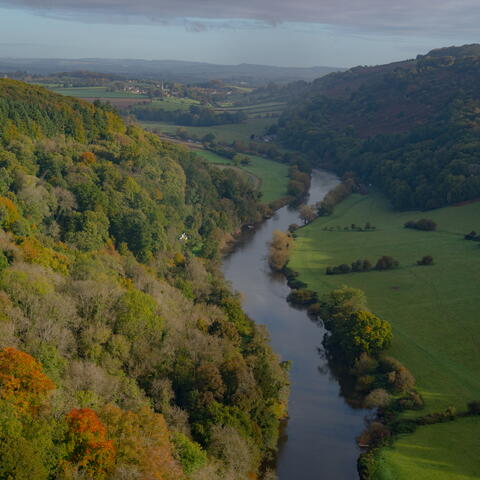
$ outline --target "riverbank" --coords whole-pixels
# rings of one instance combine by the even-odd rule
[[[418,415],[442,410],[450,406],[465,410],[466,402],[480,399],[480,383],[478,372],[480,367],[478,314],[480,303],[477,286],[480,282],[480,254],[477,243],[464,240],[463,236],[475,228],[480,217],[480,204],[451,207],[428,212],[395,212],[383,197],[371,194],[366,196],[353,195],[336,207],[332,216],[319,218],[309,225],[299,230],[289,265],[310,288],[322,294],[343,284],[362,289],[366,294],[372,311],[391,322],[394,329],[394,337],[391,353],[409,368],[416,378],[418,387],[425,401],[425,408]],[[392,449],[384,450],[378,460],[380,479],[457,479],[474,478],[471,472],[480,471],[480,446],[475,438],[477,418],[470,418],[436,426],[421,427],[413,434],[400,437]],[[325,275],[327,266],[349,264],[359,259],[375,260],[383,255],[391,255],[400,261],[400,268],[389,271]],[[402,227],[405,221],[426,217],[433,219],[439,225],[436,232],[413,231]],[[436,264],[426,267],[419,266],[415,263],[425,255],[432,255]],[[363,231],[352,229],[352,224],[363,228],[367,223],[376,228]],[[463,440],[454,444],[452,438],[458,438]]]
[[[289,416],[277,461],[277,470],[280,480],[310,480],[314,478],[325,480],[350,480],[356,477],[356,462],[360,452],[354,440],[364,427],[365,410],[353,410],[344,399],[335,375],[328,369],[322,346],[324,331],[321,325],[312,322],[305,311],[298,310],[285,302],[290,290],[283,275],[272,274],[267,262],[268,244],[275,229],[285,231],[292,223],[301,223],[298,211],[287,206],[278,210],[272,218],[251,229],[246,229],[237,240],[236,249],[224,259],[222,270],[234,289],[242,294],[244,312],[258,324],[263,325],[268,329],[273,349],[284,359],[293,362],[290,372],[291,386]],[[339,182],[338,178],[328,173],[317,171],[312,174],[309,203],[316,203]]]

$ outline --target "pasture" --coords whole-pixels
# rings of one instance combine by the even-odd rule
[[[248,119],[245,123],[237,124],[230,124],[196,127],[182,127],[178,125],[170,124],[163,122],[157,122],[143,121],[139,123],[147,130],[157,133],[161,133],[169,135],[174,135],[178,128],[185,128],[189,135],[201,138],[208,133],[213,133],[217,141],[222,143],[231,144],[236,140],[240,140],[246,142],[250,141],[251,134],[260,135],[264,134],[266,128],[272,124],[273,119]]]
[[[371,310],[391,322],[394,330],[394,339],[390,353],[406,365],[413,373],[426,404],[422,414],[442,410],[451,405],[465,411],[467,401],[480,400],[480,246],[478,242],[464,240],[464,235],[472,230],[480,231],[480,203],[473,203],[458,207],[454,206],[427,212],[395,212],[384,197],[375,194],[365,196],[353,195],[336,207],[333,216],[319,218],[299,231],[289,266],[300,273],[300,278],[320,294],[344,284],[365,290]],[[458,442],[455,452],[444,456],[454,430],[459,439],[465,437],[473,439],[471,428],[480,424],[470,418],[450,424],[418,429],[414,434],[404,436],[396,448],[383,452],[382,479],[424,478],[447,479],[474,478],[461,475],[460,461],[469,465],[472,473],[472,457],[476,459],[475,468],[480,471],[480,442],[477,437],[475,445]],[[400,261],[400,267],[393,270],[326,276],[325,267],[367,258],[373,262],[383,255],[390,255]],[[402,225],[409,220],[417,220],[426,217],[431,218],[438,224],[437,231],[430,232],[406,229]],[[377,230],[364,232],[344,231],[344,227],[352,225],[364,226],[367,221],[375,226]],[[435,264],[431,266],[417,266],[415,262],[425,255],[433,255]],[[432,461],[412,460],[411,454],[432,455]],[[435,458],[439,461],[445,459],[443,467],[439,469],[435,466]],[[405,472],[398,475],[389,475],[389,470]],[[468,453],[469,448],[475,448],[475,456]]]
[[[258,179],[260,191],[262,192],[262,201],[267,203],[287,195],[288,175],[288,166],[274,161],[257,156],[249,155],[241,155],[249,158],[251,162],[249,165],[234,167],[244,171]],[[195,152],[210,163],[220,165],[225,165],[234,168],[233,162],[212,152],[204,150],[196,150]]]
[[[147,98],[141,95],[123,91],[108,91],[108,87],[73,87],[71,88],[52,88],[52,91],[67,96],[71,96],[79,98],[90,99],[94,99],[127,98]]]

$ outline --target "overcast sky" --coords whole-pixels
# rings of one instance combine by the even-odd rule
[[[191,60],[233,64],[245,62],[262,64],[296,66],[328,65],[333,66],[352,66],[360,64],[374,64],[409,58],[433,48],[480,41],[480,0],[112,0],[0,0],[0,57],[99,57]]]

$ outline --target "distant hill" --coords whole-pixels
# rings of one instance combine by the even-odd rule
[[[279,83],[286,83],[299,80],[309,81],[332,72],[342,70],[341,68],[323,66],[303,68],[293,67],[283,67],[247,64],[233,65],[219,65],[206,63],[170,60],[102,59],[22,59],[0,58],[0,72],[8,74],[10,72],[23,71],[33,74],[49,74],[70,71],[87,70],[93,72],[124,75],[130,77],[157,78],[168,81],[178,81],[184,83],[190,83],[203,82],[207,80],[219,80],[239,82],[245,82],[256,85],[261,85],[273,81]]]
[[[352,171],[369,183],[374,183],[385,191],[398,208],[432,208],[480,197],[480,81],[480,44],[434,50],[411,60],[372,67],[358,67],[318,79],[308,88],[302,98],[289,108],[279,123],[278,134],[286,145],[309,153],[314,164],[327,166],[341,173]]]

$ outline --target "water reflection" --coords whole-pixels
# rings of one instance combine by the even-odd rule
[[[245,231],[238,246],[224,260],[223,271],[235,290],[242,294],[245,312],[258,323],[266,325],[270,333],[273,348],[283,359],[292,361],[291,378],[292,387],[289,408],[290,417],[283,428],[277,464],[277,469],[280,480],[350,480],[357,477],[356,462],[359,452],[354,439],[362,429],[365,411],[353,408],[344,400],[344,396],[349,394],[348,379],[340,365],[336,366],[327,358],[321,345],[325,331],[322,323],[312,321],[305,311],[294,308],[286,302],[289,289],[283,276],[271,272],[267,263],[268,244],[275,229],[285,230],[293,223],[301,223],[296,209],[284,207],[273,217],[254,229]],[[328,191],[339,182],[336,176],[317,170],[312,177],[309,203],[320,201]]]

